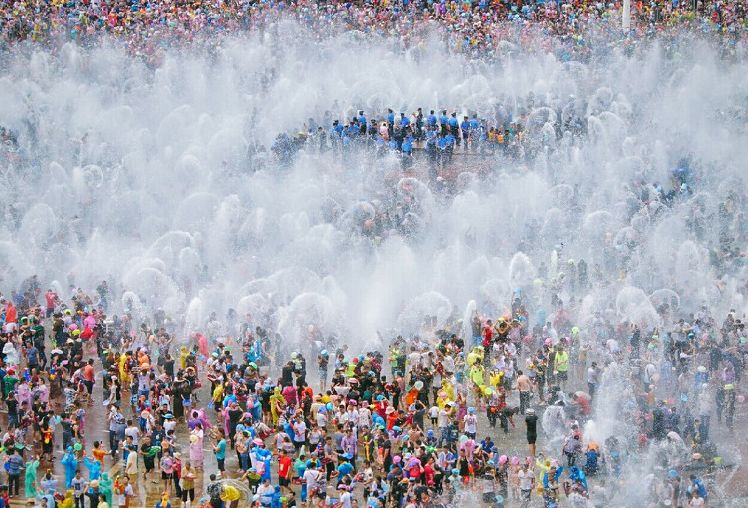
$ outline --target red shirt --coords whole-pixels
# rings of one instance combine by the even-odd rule
[[[91,365],[87,364],[83,369],[83,376],[86,381],[92,382],[94,381],[95,371],[94,367]]]
[[[493,330],[491,326],[485,325],[483,329],[483,347],[487,347],[491,344],[493,336]]]
[[[54,292],[47,292],[45,295],[47,308],[49,309],[53,309],[55,307],[55,303],[57,296]]]
[[[9,303],[6,309],[6,320],[5,318],[6,323],[16,323],[17,319],[17,312],[16,307]]]
[[[284,478],[290,478],[291,468],[292,461],[290,457],[284,455],[279,458],[279,470],[278,468],[279,477]]]
[[[435,472],[431,465],[427,463],[424,467],[424,468],[423,472],[426,479],[427,486],[428,485],[434,485],[435,479]]]

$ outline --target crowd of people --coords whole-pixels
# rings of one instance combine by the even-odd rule
[[[642,475],[642,457],[654,457],[654,473],[646,476],[645,506],[705,506],[712,483],[705,477],[724,464],[714,434],[734,432],[736,407],[745,401],[741,391],[747,335],[743,321],[732,309],[720,323],[706,306],[691,315],[678,316],[664,303],[659,309],[665,327],[645,330],[633,322],[612,322],[601,314],[577,326],[577,310],[557,298],[561,287],[535,287],[554,302],[550,315],[532,305],[536,295],[518,293],[499,316],[474,312],[468,323],[456,317],[437,329],[435,318],[426,317],[419,335],[392,338],[383,348],[351,352],[345,338],[325,337],[310,323],[307,341],[291,352],[270,329],[266,315],[221,323],[214,313],[202,331],[188,334],[161,310],[148,317],[110,311],[111,289],[104,281],[91,295],[74,286],[65,298],[51,289],[45,292],[34,277],[2,302],[2,358],[0,375],[7,425],[2,434],[0,503],[20,496],[36,507],[137,507],[156,488],[159,508],[183,505],[214,507],[261,506],[452,506],[471,495],[492,506],[560,506],[608,506],[632,474]],[[595,409],[598,398],[616,401],[616,418],[625,425],[599,439],[586,424],[601,417]],[[566,289],[584,290],[603,282],[589,277],[581,259],[561,282]],[[87,418],[100,403],[105,407],[109,442],[89,438],[98,431]],[[203,449],[213,450],[215,473],[205,456]]]
[[[127,307],[113,280],[90,289],[49,290],[34,276],[0,299],[0,441],[0,508],[20,499],[35,507],[84,508],[201,506],[206,508],[358,506],[420,508],[475,503],[489,506],[604,507],[626,496],[648,507],[703,507],[720,492],[715,476],[729,465],[725,448],[740,420],[747,335],[741,312],[707,307],[685,311],[663,302],[656,310],[659,326],[616,319],[616,311],[584,314],[579,296],[617,284],[613,275],[629,262],[622,253],[619,264],[588,266],[584,260],[565,260],[560,270],[539,258],[536,282],[518,290],[501,310],[484,302],[469,317],[453,315],[437,326],[437,318],[425,317],[419,334],[382,337],[376,345],[361,345],[363,337],[325,335],[310,322],[303,342],[290,347],[277,332],[277,308],[240,318],[230,309],[222,321],[214,314],[195,329],[153,305],[148,313]],[[319,35],[348,30],[395,37],[408,48],[424,44],[429,30],[436,25],[453,50],[485,55],[506,41],[571,57],[595,50],[588,41],[604,33],[620,35],[621,3],[452,1],[282,2],[222,1],[20,0],[0,4],[0,45],[66,40],[89,43],[105,32],[121,37],[134,51],[156,57],[160,44],[265,28],[283,17],[296,19]],[[303,146],[347,156],[352,146],[399,154],[407,167],[415,150],[425,151],[434,181],[456,151],[503,154],[522,161],[566,134],[584,136],[588,124],[574,97],[549,104],[531,95],[496,103],[493,114],[438,109],[373,113],[361,110],[345,118],[310,119],[298,137],[280,135],[271,149],[284,162]],[[720,35],[729,44],[746,40],[745,1],[633,2],[630,39],[686,28]],[[673,170],[670,191],[649,181],[630,184],[634,208],[669,203],[692,194],[693,176],[687,160]],[[409,229],[408,215],[419,207],[414,190],[405,188],[402,202],[362,213],[361,232],[375,238],[394,228]],[[711,261],[728,273],[748,232],[729,212],[741,196],[733,192],[719,207],[719,247]],[[2,127],[3,157],[20,158],[17,134]],[[697,209],[687,224],[696,239],[707,225]],[[556,111],[555,119],[529,117],[540,105]]]
[[[538,2],[476,0],[448,1],[419,0],[348,2],[278,1],[258,2],[247,0],[184,1],[178,2],[127,0],[17,0],[0,5],[0,38],[6,45],[25,40],[43,41],[56,40],[91,41],[102,32],[121,35],[136,52],[153,56],[159,45],[174,40],[190,41],[203,35],[240,32],[264,27],[282,17],[292,18],[313,29],[316,35],[348,30],[395,37],[408,47],[423,44],[429,27],[439,26],[449,46],[457,51],[476,52],[486,56],[486,49],[498,47],[504,41],[547,50],[549,44],[563,43],[568,51],[583,53],[590,51],[588,38],[596,34],[621,34],[622,2]],[[744,2],[738,0],[718,1],[632,1],[631,35],[638,36],[686,27],[722,35],[733,41],[745,40],[746,34],[746,10]],[[542,34],[558,36],[549,39]]]
[[[432,181],[437,180],[440,170],[451,165],[455,151],[487,156],[500,154],[510,159],[524,162],[531,161],[539,150],[554,145],[566,134],[569,138],[586,136],[587,126],[577,100],[573,97],[552,103],[530,94],[526,97],[510,97],[494,103],[492,115],[480,116],[476,112],[462,113],[452,110],[422,110],[396,113],[390,108],[384,113],[371,118],[361,109],[347,121],[333,118],[329,110],[320,121],[310,118],[295,137],[285,133],[279,134],[270,149],[281,163],[289,163],[300,149],[306,149],[318,154],[330,152],[346,160],[358,149],[362,149],[379,158],[391,152],[400,156],[404,170],[413,166],[414,154],[420,150],[426,155]],[[552,118],[546,118],[550,131],[536,118],[530,121],[530,113],[536,108],[552,108],[556,115]]]

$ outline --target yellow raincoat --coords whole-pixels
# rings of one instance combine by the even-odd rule
[[[269,399],[270,403],[271,413],[273,424],[273,426],[276,426],[278,422],[280,414],[279,410],[285,405],[285,400],[282,395],[280,387],[275,386],[273,395],[271,395]]]
[[[476,363],[470,368],[469,375],[474,384],[480,387],[484,385],[484,373],[485,369],[480,363]]]
[[[185,369],[187,365],[186,364],[186,360],[189,355],[189,351],[187,347],[185,346],[181,346],[179,353],[179,360],[181,369]]]

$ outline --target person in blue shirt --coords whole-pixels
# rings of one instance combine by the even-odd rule
[[[690,485],[687,487],[687,491],[690,497],[693,491],[698,491],[699,496],[703,498],[706,504],[708,494],[707,490],[702,480],[698,478],[693,474],[689,476],[690,481]]]
[[[395,115],[394,111],[390,108],[388,108],[388,112],[387,119],[389,125],[390,125],[394,124],[395,116]]]
[[[465,147],[467,148],[470,135],[471,131],[471,126],[467,115],[465,115],[460,125],[461,132]]]
[[[446,150],[447,144],[448,143],[446,137],[440,134],[437,138],[436,141],[436,145],[438,149],[442,152]]]
[[[408,135],[403,141],[402,148],[403,153],[406,154],[412,154],[412,150],[413,136],[409,134]]]
[[[446,158],[446,162],[450,162],[452,158],[453,151],[456,143],[459,144],[457,139],[450,131],[444,138],[446,144],[445,151]]]
[[[340,463],[336,469],[337,473],[337,486],[341,483],[344,477],[349,474],[354,470],[353,465],[349,462],[351,457],[348,453],[339,455]]]
[[[338,120],[334,120],[332,126],[328,131],[328,135],[330,142],[331,147],[333,151],[337,151],[340,146],[340,135],[339,124]]]
[[[480,125],[480,123],[477,117],[477,114],[473,114],[473,116],[471,120],[470,121],[470,127],[471,131],[474,131],[478,129]]]
[[[437,130],[434,126],[433,130],[431,127],[426,133],[426,148],[428,152],[430,146],[434,148],[436,147],[437,139]]]
[[[456,143],[459,147],[460,143],[459,122],[456,116],[456,112],[453,112],[448,120],[449,132],[454,138],[456,141]]]
[[[346,130],[344,130],[341,138],[342,154],[342,158],[345,162],[349,159],[351,144],[351,139]]]
[[[361,136],[362,135],[366,135],[367,131],[367,120],[363,110],[359,110],[358,115],[358,122]]]
[[[38,368],[39,362],[39,352],[37,348],[32,344],[26,349],[27,361],[29,369]]]
[[[597,473],[598,465],[599,453],[596,448],[589,448],[585,454],[586,460],[584,468],[587,476],[593,476]]]
[[[446,135],[449,129],[448,126],[448,122],[449,118],[447,115],[447,110],[442,110],[442,113],[439,118],[439,122],[441,127],[441,131],[442,135]]]
[[[430,110],[430,113],[427,119],[427,124],[429,128],[435,128],[437,125],[438,121],[434,110]]]
[[[412,158],[412,152],[413,136],[409,133],[403,141],[402,146],[402,157],[401,161],[403,169],[406,169],[412,166],[413,161]]]
[[[390,108],[388,108],[387,120],[388,130],[388,134],[390,138],[392,138],[394,131],[395,114],[393,110]]]
[[[216,459],[219,472],[222,475],[225,471],[225,464],[226,448],[227,444],[221,433],[218,437],[217,443],[213,447],[214,454]]]
[[[410,120],[406,115],[404,112],[401,112],[400,124],[402,129],[406,129],[408,128],[410,124]]]
[[[353,139],[354,138],[359,134],[359,128],[357,124],[357,120],[353,118],[353,120],[350,124],[346,126],[346,132],[347,136]]]
[[[481,441],[480,446],[483,451],[487,453],[489,453],[494,446],[494,444],[491,439],[489,435],[483,440]]]
[[[11,496],[18,496],[20,489],[20,473],[24,466],[24,461],[22,457],[16,453],[15,448],[10,448],[9,452],[10,454],[5,465],[8,476],[8,481]]]

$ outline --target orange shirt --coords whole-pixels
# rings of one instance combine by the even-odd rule
[[[92,454],[96,460],[97,460],[103,464],[103,460],[107,453],[102,449],[98,448],[94,448],[92,451]]]
[[[95,370],[93,366],[87,364],[83,369],[83,376],[86,381],[93,382],[95,374]]]

